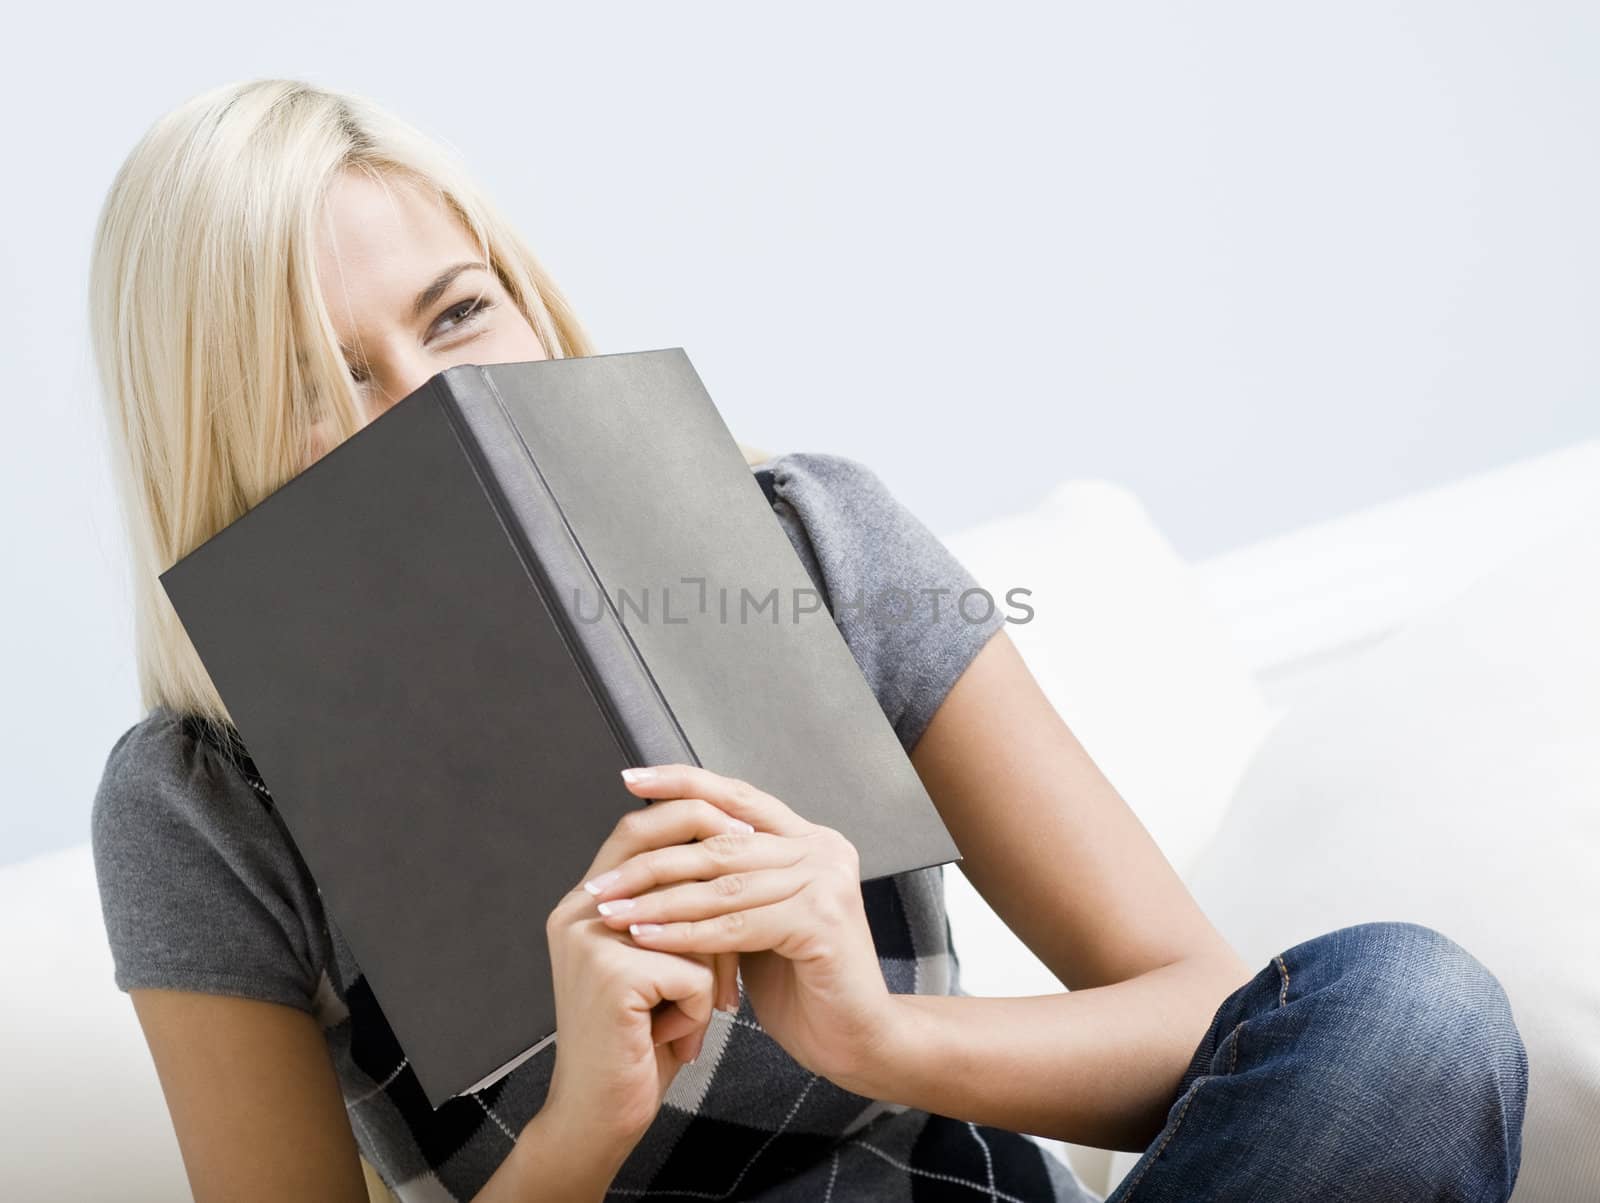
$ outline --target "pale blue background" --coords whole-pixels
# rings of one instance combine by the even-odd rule
[[[606,351],[684,345],[738,436],[763,447],[838,451],[867,461],[938,532],[1027,505],[1066,476],[1107,476],[1133,487],[1184,553],[1197,557],[1599,433],[1596,400],[1599,18],[1592,5],[1452,3],[824,6],[275,4],[246,15],[210,5],[25,6],[11,15],[0,99],[6,145],[3,340],[7,401],[0,479],[7,561],[0,862],[86,839],[87,804],[111,740],[136,718],[117,521],[102,460],[83,315],[89,234],[111,174],[148,123],[193,92],[240,77],[287,74],[372,95],[458,147],[528,234]]]

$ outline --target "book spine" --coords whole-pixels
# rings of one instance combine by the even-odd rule
[[[490,378],[479,366],[437,375],[437,398],[511,539],[629,764],[700,763],[590,562],[529,447]],[[596,596],[594,617],[581,616],[580,600],[586,593]]]

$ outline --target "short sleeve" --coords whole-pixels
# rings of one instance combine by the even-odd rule
[[[316,888],[277,816],[224,755],[189,733],[178,714],[160,707],[121,736],[108,755],[92,807],[92,850],[116,984],[122,989],[161,988],[239,996],[286,1004],[315,1013],[318,987],[328,959],[327,930]]]
[[[936,535],[888,490],[872,469],[853,459],[830,453],[795,452],[777,456],[756,468],[769,474],[771,504],[906,751],[913,749],[952,686],[988,640],[1006,621],[999,604]]]

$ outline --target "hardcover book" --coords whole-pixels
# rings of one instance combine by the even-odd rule
[[[491,1083],[557,1036],[545,917],[580,878],[621,815],[645,803],[623,787],[621,767],[680,761],[753,782],[811,821],[840,829],[860,851],[862,881],[961,859],[958,851],[756,478],[681,347],[616,354],[445,369],[176,563],[159,578],[432,1105]]]

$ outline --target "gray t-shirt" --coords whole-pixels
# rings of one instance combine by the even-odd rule
[[[309,1011],[324,1031],[360,1151],[403,1201],[468,1199],[482,1186],[544,1099],[557,1048],[552,1044],[490,1087],[431,1110],[379,1006],[241,743],[215,744],[191,718],[158,706],[121,736],[110,750],[94,803],[92,829],[96,869],[118,987],[201,991],[270,1001]],[[957,1179],[1025,1199],[1090,1199],[1060,1166],[1024,1136],[862,1098],[806,1071],[764,1032],[745,998],[737,1015],[715,1012],[699,1059],[679,1073],[656,1119],[613,1182],[611,1198],[810,1200],[911,1200],[913,1181]],[[842,455],[793,452],[752,469],[905,749],[912,749],[955,680],[1005,620],[1001,598],[986,602],[971,575],[867,467]],[[863,883],[870,926],[890,990],[901,993],[961,993],[945,910],[941,866]]]

